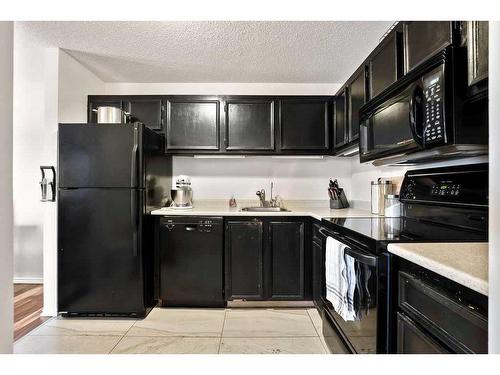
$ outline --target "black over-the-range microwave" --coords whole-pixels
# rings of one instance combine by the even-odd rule
[[[483,155],[487,153],[488,133],[488,108],[487,91],[481,95],[470,96],[467,78],[467,52],[450,44],[410,71],[406,75],[360,109],[360,162],[374,161],[375,165],[415,162],[422,162],[444,158]]]

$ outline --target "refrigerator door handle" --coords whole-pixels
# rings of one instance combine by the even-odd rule
[[[132,150],[131,167],[131,186],[132,188],[137,187],[137,168],[138,140],[139,137],[138,132],[138,127],[134,125],[134,130],[133,141],[134,141]]]
[[[137,200],[137,196],[138,192],[135,190],[131,190],[131,210],[130,215],[131,213],[132,233],[132,238],[133,244],[132,242],[133,250],[133,255],[135,258],[138,254],[138,219]]]

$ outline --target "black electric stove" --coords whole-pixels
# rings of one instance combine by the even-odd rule
[[[377,253],[386,249],[388,243],[395,242],[480,242],[487,241],[487,216],[484,216],[484,230],[476,229],[468,227],[459,227],[438,222],[434,222],[423,219],[418,219],[405,217],[397,218],[375,217],[335,218],[324,218],[323,223],[326,227],[331,228],[340,234],[346,236],[351,236],[364,243],[371,249]]]
[[[488,236],[488,164],[477,164],[473,165],[449,167],[410,171],[406,173],[400,192],[402,207],[402,218],[376,217],[336,218],[325,218],[321,221],[326,227],[339,234],[361,243],[368,251],[378,253],[386,249],[388,243],[393,242],[487,242]]]
[[[346,245],[345,256],[352,257],[357,271],[356,277],[362,280],[364,294],[370,296],[369,301],[365,303],[365,311],[356,321],[345,321],[335,311],[329,301],[322,297],[321,304],[324,308],[324,315],[340,335],[349,353],[389,353],[392,346],[388,338],[393,336],[390,320],[393,296],[393,287],[390,278],[392,264],[391,256],[387,251],[387,244],[395,242],[486,242],[488,238],[488,164],[482,164],[407,171],[399,193],[402,206],[402,216],[398,218],[381,217],[323,218],[320,231],[323,255],[325,251],[326,238],[331,237]]]

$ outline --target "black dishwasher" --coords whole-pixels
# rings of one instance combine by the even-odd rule
[[[160,222],[160,298],[162,306],[178,306],[217,307],[224,306],[223,285],[223,219],[219,217],[161,217]]]

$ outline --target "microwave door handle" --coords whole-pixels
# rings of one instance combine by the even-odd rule
[[[414,141],[418,146],[423,147],[423,136],[422,113],[422,104],[423,96],[422,89],[415,83],[410,96],[410,110],[409,117],[410,127]],[[421,134],[419,134],[419,126],[420,130]]]

